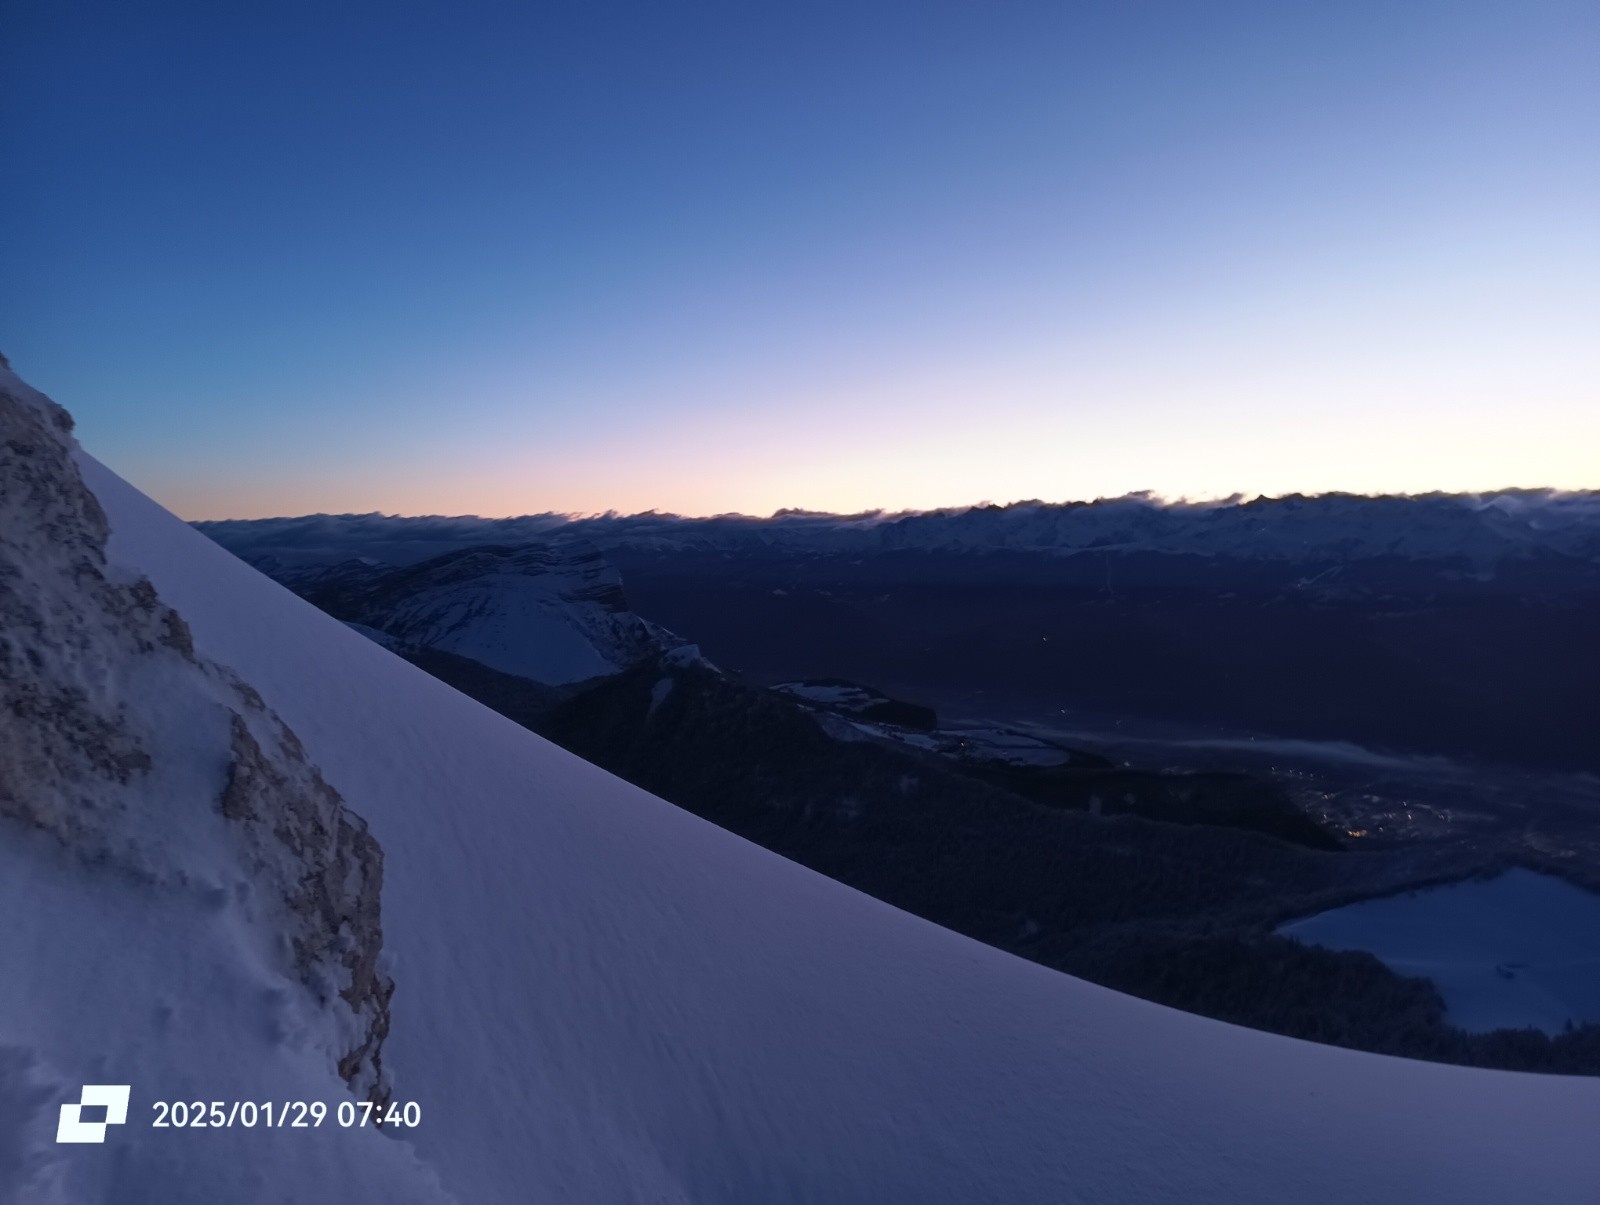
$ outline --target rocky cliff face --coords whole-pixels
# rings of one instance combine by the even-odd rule
[[[108,520],[77,470],[69,415],[15,377],[0,359],[0,823],[42,830],[88,864],[193,894],[209,907],[237,909],[264,958],[320,1001],[340,1074],[359,1095],[382,1100],[388,1091],[381,1058],[393,984],[379,969],[383,850],[306,757],[294,735],[233,672],[196,655],[184,621],[145,580],[119,580],[105,560]]]

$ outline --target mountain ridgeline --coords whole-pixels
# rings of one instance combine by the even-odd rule
[[[839,515],[790,509],[766,518],[738,515],[692,518],[654,512],[582,518],[552,513],[502,518],[353,514],[204,522],[197,526],[246,558],[268,555],[330,562],[359,552],[395,562],[416,561],[451,549],[486,544],[521,544],[568,536],[587,538],[603,549],[741,555],[759,550],[802,556],[896,552],[1024,552],[1063,557],[1085,552],[1143,552],[1302,565],[1336,562],[1351,565],[1392,557],[1443,571],[1466,568],[1481,574],[1545,557],[1592,568],[1600,564],[1600,491],[1505,490],[1488,493],[1374,497],[1344,494],[1169,503],[1145,494],[1088,502],[991,504],[918,512]]]

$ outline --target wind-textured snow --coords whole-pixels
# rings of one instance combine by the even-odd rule
[[[1240,1204],[1593,1202],[1600,1179],[1600,1081],[1438,1066],[1316,1046],[1179,1013],[1069,978],[950,933],[789,863],[606,775],[464,697],[289,594],[86,458],[83,469],[112,519],[112,560],[146,575],[189,623],[198,650],[235,668],[302,738],[308,755],[385,848],[384,938],[397,988],[385,1058],[398,1099],[420,1101],[424,1124],[407,1140],[459,1202],[811,1202],[928,1205],[975,1202]],[[150,901],[147,945],[105,950],[99,934],[125,932],[97,898],[14,842],[6,878],[28,866],[44,905],[65,909],[59,939],[79,977],[99,959],[142,1001],[104,1032],[81,1030],[84,1065],[135,1078],[136,1099],[173,1089],[159,1060],[172,1052],[202,1096],[309,1091],[291,1059],[226,1064],[235,1027],[251,1025],[248,998],[205,982],[204,916],[180,899]],[[386,1183],[365,1196],[309,1191],[299,1158],[343,1142],[352,1162],[376,1157],[362,1134],[251,1132],[226,1144],[257,1187],[213,1200],[431,1200],[423,1171],[409,1195]],[[217,1000],[194,1030],[162,1038],[148,1000]],[[174,1178],[191,1157],[202,1182],[215,1135],[197,1134],[171,1146]],[[65,999],[69,959],[41,950]],[[191,978],[149,983],[178,966]]]

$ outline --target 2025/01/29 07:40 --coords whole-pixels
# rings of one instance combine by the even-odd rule
[[[391,1102],[384,1106],[371,1101],[342,1100],[332,1107],[321,1101],[235,1101],[155,1101],[153,1128],[318,1128],[331,1116],[342,1128],[355,1128],[393,1126],[413,1129],[420,1125],[421,1111],[419,1102]]]

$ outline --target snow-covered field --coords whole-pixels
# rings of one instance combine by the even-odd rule
[[[156,1131],[131,1123],[100,1146],[55,1150],[62,1200],[112,1202],[463,1202],[906,1203],[1140,1203],[1592,1202],[1600,1174],[1600,1081],[1493,1072],[1412,1062],[1312,1045],[1185,1015],[1072,979],[952,934],[789,863],[611,777],[469,700],[271,582],[86,458],[82,469],[111,517],[113,566],[146,575],[190,624],[198,651],[234,668],[297,733],[308,755],[383,845],[385,963],[397,986],[384,1058],[398,1100],[420,1102],[423,1124],[396,1141],[362,1131]],[[30,836],[5,831],[0,1058],[0,1186],[20,1144],[6,1120],[44,1115],[80,1083],[132,1081],[134,1120],[156,1099],[336,1095],[344,1085],[284,1028],[283,984],[239,954],[236,899],[200,884],[189,894],[73,861]]]
[[[1532,1026],[1554,1034],[1570,1022],[1600,1021],[1600,896],[1553,876],[1515,869],[1489,880],[1477,880],[1345,906],[1283,926],[1281,934],[1329,948],[1367,950],[1400,974],[1432,979],[1446,1003],[1448,1021],[1471,1032]]]

